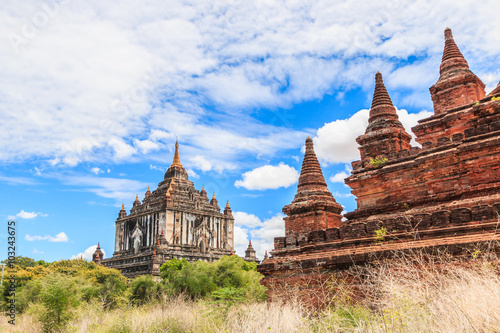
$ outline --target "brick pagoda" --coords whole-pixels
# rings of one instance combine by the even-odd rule
[[[353,171],[345,181],[357,199],[357,209],[344,215],[347,220],[341,222],[340,207],[328,190],[313,150],[313,142],[309,137],[306,142],[306,151],[297,193],[292,203],[284,207],[285,219],[285,236],[275,238],[274,249],[257,269],[266,276],[261,282],[267,286],[270,300],[294,293],[307,302],[313,302],[323,281],[333,274],[344,271],[350,266],[367,262],[374,258],[389,257],[396,250],[446,249],[452,253],[463,253],[469,246],[497,240],[498,214],[500,210],[500,99],[500,85],[486,96],[483,82],[472,72],[454,41],[451,31],[448,27],[445,31],[445,43],[439,80],[429,89],[434,106],[434,116],[420,120],[412,130],[422,147],[410,147],[410,136],[399,122],[396,110],[385,87],[380,73],[375,74],[375,88],[368,126],[365,133],[357,138],[361,159],[352,163]],[[375,230],[386,231],[382,238],[375,236]]]

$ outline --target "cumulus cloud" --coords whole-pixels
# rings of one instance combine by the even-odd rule
[[[100,173],[104,173],[103,172],[100,168],[96,167],[95,167],[91,169],[91,172],[95,174],[95,175],[99,175]]]
[[[329,179],[331,182],[344,183],[345,178],[346,178],[350,175],[345,172],[346,171],[342,171],[338,173],[337,173],[329,178]]]
[[[49,215],[43,213],[27,212],[23,210],[20,211],[20,212],[15,215],[9,215],[8,218],[10,220],[14,220],[18,218],[25,219],[32,219],[38,216],[40,216],[45,217]]]
[[[83,258],[81,259],[88,260],[92,260],[92,256],[95,251],[97,247],[97,245],[93,245],[89,247],[82,253],[79,253],[70,257],[71,260],[78,259]],[[102,247],[101,250],[103,253],[103,259],[106,257],[106,253]]]
[[[235,249],[238,255],[243,256],[250,240],[251,240],[253,248],[256,250],[257,257],[262,260],[266,251],[271,251],[274,247],[274,237],[284,236],[285,233],[284,226],[283,214],[279,213],[268,219],[262,220],[253,214],[238,211],[233,213],[235,220]]]
[[[36,241],[47,240],[50,242],[65,242],[69,241],[67,236],[64,232],[60,232],[60,233],[54,236],[47,235],[45,236],[41,236],[37,235],[31,236],[28,234],[25,235],[25,240],[30,241]]]
[[[278,166],[266,165],[244,173],[243,176],[243,180],[237,180],[234,185],[237,187],[242,187],[251,190],[257,190],[276,189],[282,187],[286,188],[296,183],[299,177],[299,172],[294,168],[287,165],[282,162],[280,162]]]
[[[185,156],[210,156],[210,161],[221,168],[239,167],[234,161],[245,154],[261,153],[270,155],[299,145],[304,135],[290,126],[289,119],[278,114],[272,126],[264,126],[248,111],[263,108],[274,109],[316,99],[339,88],[370,87],[375,70],[380,70],[391,79],[391,88],[413,90],[402,101],[410,105],[429,106],[429,97],[421,98],[429,83],[438,78],[437,66],[443,45],[442,31],[445,26],[453,27],[456,38],[472,69],[487,78],[489,88],[500,79],[497,67],[500,51],[500,21],[496,18],[497,1],[489,0],[480,4],[466,0],[449,15],[450,1],[427,1],[373,2],[360,7],[357,2],[323,1],[296,3],[236,1],[236,4],[174,1],[166,14],[161,1],[155,0],[145,7],[133,2],[121,2],[118,6],[105,6],[98,0],[87,1],[84,7],[78,2],[66,2],[49,14],[46,22],[33,22],[39,13],[47,16],[40,2],[29,0],[20,5],[16,2],[6,2],[0,23],[1,43],[0,107],[5,112],[0,128],[0,161],[5,162],[36,158],[70,166],[104,159],[117,162],[137,158],[161,159],[166,153],[165,142],[171,143],[177,134],[192,147]],[[205,107],[208,103],[217,111],[208,117]],[[192,168],[209,168],[205,163],[193,164]],[[353,159],[352,153],[345,153],[341,160]],[[411,57],[428,60],[408,62]]]
[[[346,163],[355,160],[359,160],[360,156],[358,145],[355,140],[358,136],[363,134],[368,126],[369,110],[364,109],[357,112],[349,118],[336,120],[326,124],[318,130],[314,139],[315,151],[319,159],[325,164],[340,163]],[[416,145],[415,138],[411,128],[417,125],[419,119],[423,119],[432,115],[432,113],[426,110],[421,111],[418,113],[409,113],[405,110],[397,110],[399,119],[408,133],[412,135],[412,145]]]

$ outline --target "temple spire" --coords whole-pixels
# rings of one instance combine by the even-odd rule
[[[179,150],[179,145],[177,140],[176,139],[175,147],[175,151],[172,165],[178,166],[182,166],[181,161],[180,163]]]
[[[485,97],[484,84],[469,68],[468,64],[455,42],[450,28],[446,28],[444,32],[445,42],[440,70],[440,76],[436,83],[429,88],[434,106],[434,113],[437,115],[474,103]],[[417,136],[417,141],[421,142],[422,139]]]
[[[283,212],[289,216],[284,218],[285,222],[285,231],[287,236],[307,232],[314,230],[336,227],[341,225],[341,216],[342,206],[336,202],[331,193],[328,189],[319,163],[315,153],[311,137],[307,137],[305,144],[306,148],[298,183],[297,192],[291,204],[287,205],[283,208]]]
[[[326,183],[319,163],[315,153],[313,145],[313,141],[310,136],[308,136],[305,143],[306,147],[304,158],[300,175],[299,180],[297,192],[312,190],[316,191],[318,186],[324,191],[328,191]]]
[[[443,53],[442,58],[442,62],[440,66],[440,74],[442,75],[446,74],[450,71],[460,69],[469,69],[468,63],[460,51],[454,40],[451,29],[447,27],[444,32],[445,44]]]
[[[169,168],[167,170],[165,174],[164,179],[166,180],[170,178],[177,178],[188,179],[188,174],[184,167],[182,165],[180,161],[179,152],[179,145],[178,140],[176,140],[175,147],[175,149],[173,161]]]
[[[370,111],[369,122],[371,122],[379,118],[384,117],[397,118],[396,110],[388,93],[385,86],[383,81],[382,74],[378,71],[375,76],[375,88],[373,97],[372,104]]]

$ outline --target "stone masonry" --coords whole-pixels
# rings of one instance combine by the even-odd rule
[[[469,68],[467,63],[454,41],[450,28],[445,29],[445,43],[439,79],[430,89],[435,115],[420,121],[412,130],[422,147],[410,147],[410,136],[401,125],[380,73],[375,74],[375,90],[366,133],[357,138],[361,159],[352,163],[352,173],[345,181],[357,199],[357,209],[344,215],[347,220],[341,222],[341,209],[328,190],[313,150],[313,142],[309,137],[306,141],[306,151],[297,193],[292,203],[284,207],[285,219],[285,236],[275,238],[274,249],[257,269],[266,276],[261,282],[269,288],[268,295],[270,300],[294,293],[306,302],[314,303],[322,282],[335,274],[341,274],[352,265],[365,263],[375,258],[389,257],[397,250],[411,251],[416,250],[445,249],[452,253],[463,253],[473,245],[486,243],[497,240],[498,215],[500,211],[500,85],[489,94],[485,94],[483,83]],[[375,233],[379,229],[379,238]]]
[[[172,164],[165,173],[164,178],[158,185],[157,189],[151,192],[149,186],[142,202],[136,197],[131,210],[128,216],[123,204],[116,221],[115,248],[112,258],[104,259],[99,246],[93,257],[94,261],[108,267],[120,269],[125,276],[132,277],[142,274],[149,274],[158,275],[160,266],[166,261],[173,258],[179,259],[212,261],[231,254],[234,246],[234,220],[228,201],[222,214],[214,193],[211,200],[207,198],[207,193],[203,187],[201,191],[196,190],[193,183],[188,179],[188,173],[180,162],[178,142],[176,143],[174,156]]]

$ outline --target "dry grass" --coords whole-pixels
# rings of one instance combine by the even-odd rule
[[[500,277],[498,273],[499,262],[494,258],[468,260],[467,264],[454,262],[443,254],[434,262],[435,258],[424,255],[403,256],[399,258],[369,267],[358,267],[356,274],[368,275],[367,282],[362,288],[368,296],[362,304],[334,303],[328,308],[319,313],[310,313],[296,303],[278,304],[257,303],[234,306],[227,312],[204,302],[192,302],[181,298],[166,300],[158,304],[105,311],[96,303],[79,308],[66,330],[68,332],[500,332]],[[43,332],[34,314],[27,313],[17,317],[17,324],[14,328],[2,318],[0,332]]]

